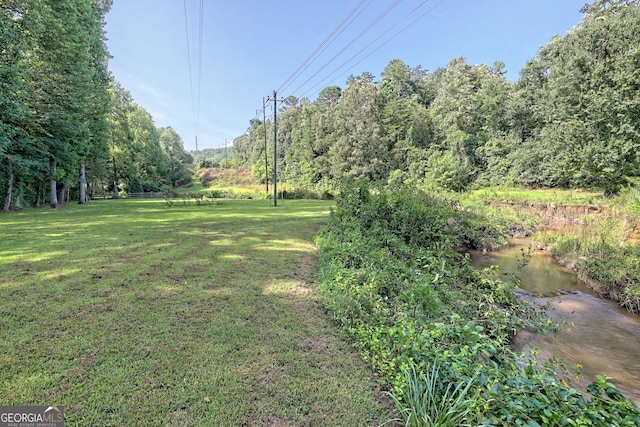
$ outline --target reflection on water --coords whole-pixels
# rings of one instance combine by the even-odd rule
[[[516,349],[523,350],[530,348],[537,348],[543,358],[554,356],[563,358],[569,367],[580,363],[583,367],[582,379],[579,384],[572,385],[584,387],[595,379],[595,375],[603,373],[613,378],[612,382],[628,397],[640,405],[640,316],[632,315],[612,302],[599,297],[578,281],[571,271],[559,265],[552,259],[540,251],[533,251],[529,264],[523,270],[521,286],[523,290],[544,296],[543,301],[552,303],[553,309],[551,316],[557,319],[563,318],[567,323],[567,327],[556,337],[551,335],[541,336],[524,331],[518,334],[514,343]],[[500,267],[500,271],[504,273],[516,272],[522,249],[527,251],[530,243],[529,239],[514,239],[507,249],[483,255],[479,252],[471,251],[472,264],[481,269],[497,263]]]
[[[556,295],[561,291],[584,291],[584,285],[579,282],[572,271],[556,263],[542,251],[530,248],[531,241],[527,239],[511,239],[508,247],[496,252],[490,252],[483,255],[475,250],[470,252],[473,265],[478,268],[485,268],[495,264],[499,266],[501,272],[506,274],[516,272],[523,258],[523,253],[531,256],[520,277],[522,281],[521,288],[527,291],[546,296]]]

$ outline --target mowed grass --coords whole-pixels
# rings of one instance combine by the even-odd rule
[[[63,405],[67,426],[353,426],[378,425],[391,417],[381,403],[375,379],[349,344],[339,339],[337,329],[322,306],[313,282],[316,265],[315,233],[327,220],[331,201],[288,201],[283,206],[273,207],[268,200],[229,200],[210,206],[165,206],[162,200],[93,201],[88,207],[71,204],[59,210],[35,209],[0,216],[0,405]]]

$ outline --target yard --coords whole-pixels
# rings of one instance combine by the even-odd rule
[[[266,200],[224,200],[212,205],[167,205],[161,200],[106,200],[83,206],[71,204],[59,210],[32,209],[0,216],[0,404],[5,405],[63,405],[67,426],[144,426],[280,426],[325,425],[340,426],[377,425],[392,417],[380,403],[384,398],[373,375],[349,344],[339,337],[338,329],[322,306],[314,281],[316,263],[315,232],[326,222],[332,201],[289,201],[275,208]]]

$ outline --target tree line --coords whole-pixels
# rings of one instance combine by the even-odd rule
[[[184,164],[188,158],[179,135],[172,128],[157,128],[148,112],[133,102],[131,96],[108,72],[109,54],[105,43],[104,20],[113,0],[3,0],[0,4],[0,191],[3,212],[26,204],[58,206],[73,195],[81,203],[86,203],[90,196],[105,196],[107,191],[117,197],[120,191],[156,190],[164,186],[178,184],[190,178]]]
[[[377,79],[369,71],[348,79],[344,88],[333,86],[323,89],[315,101],[289,97],[278,112],[277,149],[280,178],[297,186],[321,189],[335,189],[344,178],[362,179],[383,184],[411,183],[427,188],[443,188],[456,191],[485,186],[508,185],[543,187],[594,188],[612,194],[625,184],[627,178],[640,176],[640,8],[637,0],[601,0],[583,7],[583,20],[563,36],[555,36],[521,69],[519,79],[513,83],[507,79],[503,63],[471,65],[462,57],[452,59],[445,67],[430,73],[419,66],[411,67],[399,59],[392,60]],[[273,123],[251,120],[247,131],[233,141],[236,162],[253,167],[258,179],[268,179],[264,161],[273,159]]]

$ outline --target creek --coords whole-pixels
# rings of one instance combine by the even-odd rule
[[[527,299],[551,304],[550,316],[556,320],[563,319],[565,325],[557,336],[536,334],[528,331],[520,331],[516,336],[513,343],[515,349],[521,351],[537,348],[542,359],[547,359],[553,356],[564,359],[569,370],[578,363],[583,367],[579,381],[570,381],[573,387],[584,390],[588,384],[595,380],[595,376],[603,373],[612,378],[611,382],[627,397],[640,404],[640,316],[631,314],[612,301],[601,298],[585,285],[580,282],[572,271],[560,265],[543,251],[532,250],[529,262],[521,273],[521,290],[528,295]],[[470,251],[472,263],[476,268],[485,268],[495,264],[499,266],[501,274],[515,272],[522,257],[522,251],[528,252],[532,239],[511,239],[508,247],[497,251],[484,254],[477,251]]]

